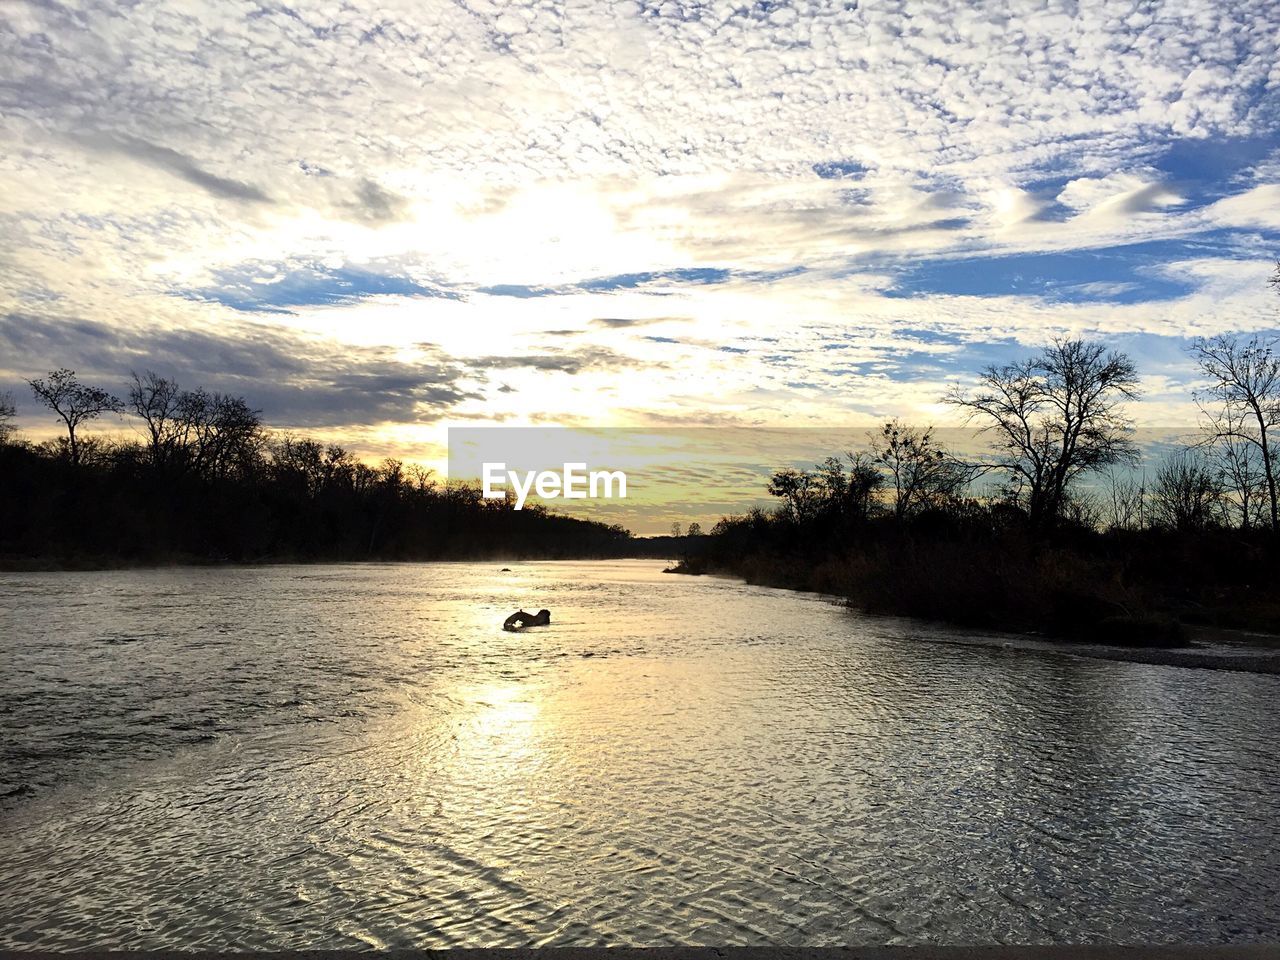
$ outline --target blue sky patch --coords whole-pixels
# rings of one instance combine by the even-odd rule
[[[1273,136],[1203,139],[1172,139],[1150,144],[1128,169],[1138,172],[1155,170],[1160,183],[1184,200],[1173,209],[1182,212],[1198,209],[1239,190],[1238,178],[1247,176],[1251,169],[1280,153],[1280,145]],[[1089,179],[1090,175],[1078,172],[1064,173],[1046,170],[1043,176],[1023,183],[1021,187],[1047,204],[1036,217],[1041,220],[1064,221],[1078,212],[1056,202],[1057,197],[1072,180]]]
[[[661,272],[645,272],[622,274],[588,280],[577,285],[581,289],[591,291],[607,291],[619,289],[632,289],[652,283],[669,282],[708,284],[723,282],[729,278],[730,271],[722,268],[683,268]]]
[[[1192,241],[1157,241],[1096,250],[959,259],[925,260],[911,264],[897,274],[893,287],[884,291],[885,297],[910,298],[936,294],[973,297],[1031,296],[1071,303],[1097,302],[1123,304],[1166,301],[1193,293],[1195,284],[1164,271],[1168,264],[1179,259],[1204,256],[1207,250]]]
[[[1175,180],[1208,182],[1224,189],[1226,181],[1265,160],[1280,149],[1275,136],[1212,139],[1183,139],[1170,142],[1155,165]]]
[[[533,285],[509,284],[499,284],[477,288],[477,292],[491,296],[508,297],[520,299],[525,299],[557,295],[565,292],[558,288]]]
[[[868,167],[849,159],[845,160],[820,162],[813,164],[812,168],[815,174],[824,179],[858,179],[867,172]]]
[[[342,305],[380,296],[413,296],[460,299],[460,295],[437,286],[421,284],[405,276],[378,273],[349,267],[329,268],[317,263],[280,265],[259,263],[217,272],[213,286],[181,292],[189,299],[217,302],[242,312],[291,313],[294,307]]]

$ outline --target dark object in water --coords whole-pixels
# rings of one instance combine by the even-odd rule
[[[542,609],[536,614],[531,614],[519,609],[504,621],[503,629],[509,631],[518,631],[530,626],[537,626],[550,625],[550,610]]]
[[[507,567],[502,567],[504,568],[501,568],[500,572],[511,572],[511,568]]]

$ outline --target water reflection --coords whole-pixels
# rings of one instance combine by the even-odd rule
[[[915,642],[916,625],[858,618],[821,600],[716,580],[664,577],[648,564],[518,566],[510,575],[482,565],[227,569],[3,578],[14,603],[0,612],[5,659],[2,773],[9,791],[0,832],[0,938],[4,946],[245,948],[406,947],[552,944],[773,943],[1273,939],[1280,934],[1276,740],[1277,679]],[[503,634],[500,622],[515,606],[553,608],[551,629]]]

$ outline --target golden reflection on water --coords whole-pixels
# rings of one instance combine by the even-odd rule
[[[470,689],[464,698],[472,704],[472,712],[468,722],[463,725],[463,747],[473,747],[484,756],[498,747],[510,758],[522,756],[532,748],[542,711],[540,703],[533,699],[538,694],[532,684],[502,683],[481,685]]]

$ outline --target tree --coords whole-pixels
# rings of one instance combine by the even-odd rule
[[[770,480],[767,489],[770,495],[780,498],[783,502],[782,510],[785,515],[796,522],[803,522],[812,518],[817,512],[819,504],[823,501],[821,484],[817,477],[808,471],[787,468],[776,472]]]
[[[1224,511],[1236,513],[1241,529],[1268,525],[1266,479],[1262,468],[1259,448],[1232,435],[1212,439],[1209,449],[1217,465],[1225,487]]]
[[[1061,518],[1072,482],[1084,473],[1135,461],[1138,453],[1131,439],[1132,423],[1121,413],[1121,404],[1138,396],[1138,377],[1133,363],[1126,355],[1083,340],[1055,340],[1040,353],[1028,359],[982,370],[977,387],[968,393],[955,386],[943,400],[966,411],[968,423],[977,420],[992,437],[996,466],[1009,474],[1014,498],[1026,511],[1033,530],[1046,530]]]
[[[1203,458],[1192,451],[1185,451],[1165,460],[1158,469],[1151,492],[1151,506],[1154,520],[1161,525],[1180,532],[1203,530],[1216,523],[1221,515],[1223,488],[1220,475]]]
[[[1254,468],[1261,472],[1269,524],[1273,530],[1280,530],[1280,501],[1278,497],[1280,449],[1277,444],[1280,433],[1280,338],[1254,336],[1246,340],[1225,333],[1208,339],[1200,338],[1194,342],[1190,352],[1210,384],[1199,392],[1196,399],[1207,420],[1208,441],[1221,445],[1235,443],[1255,448]]]
[[[845,472],[842,460],[835,456],[828,456],[823,462],[816,464],[811,474],[812,495],[814,502],[814,512],[836,517],[844,513],[845,499],[849,479]]]
[[[7,393],[0,393],[0,445],[8,444],[15,431],[14,421],[16,416],[16,408],[11,395]]]
[[[877,494],[885,481],[879,469],[866,454],[849,452],[847,456],[848,469],[839,457],[828,457],[811,470],[784,469],[775,473],[769,481],[768,493],[783,500],[780,515],[798,523],[856,521],[866,520],[875,506]]]
[[[259,459],[264,441],[260,411],[250,408],[244,398],[216,393],[210,394],[201,388],[194,391],[185,391],[180,395],[179,410],[188,449],[187,456],[194,471],[205,479],[225,479],[238,469],[243,472],[252,469]]]
[[[670,527],[670,535],[675,538],[679,538],[683,536],[683,529],[681,523],[677,521],[673,521]]]
[[[144,421],[148,435],[148,451],[153,464],[159,466],[171,461],[177,448],[181,446],[189,426],[183,416],[184,396],[175,380],[161,377],[150,370],[142,378],[134,371],[128,397],[129,409]]]
[[[68,448],[72,465],[79,465],[81,457],[81,448],[75,431],[82,423],[96,418],[105,413],[119,413],[124,407],[119,399],[103,389],[82,384],[71,369],[62,368],[51,372],[44,378],[38,378],[27,381],[34,394],[62,420],[68,432]]]
[[[700,523],[696,521],[690,523],[687,532],[689,537],[698,537],[703,535],[703,531]]]
[[[860,452],[848,452],[849,470],[842,511],[844,516],[857,520],[865,520],[869,518],[878,505],[878,495],[884,484],[884,478],[880,470],[868,454]]]
[[[1145,475],[1140,479],[1130,475],[1117,475],[1115,471],[1109,471],[1106,492],[1106,507],[1109,528],[1115,530],[1144,529],[1146,522],[1146,504],[1147,496]]]
[[[932,427],[923,429],[905,425],[895,419],[886,423],[879,434],[868,434],[873,462],[885,467],[892,490],[894,518],[901,520],[927,507],[939,505],[958,495],[972,478],[973,469],[959,462],[934,440]]]

